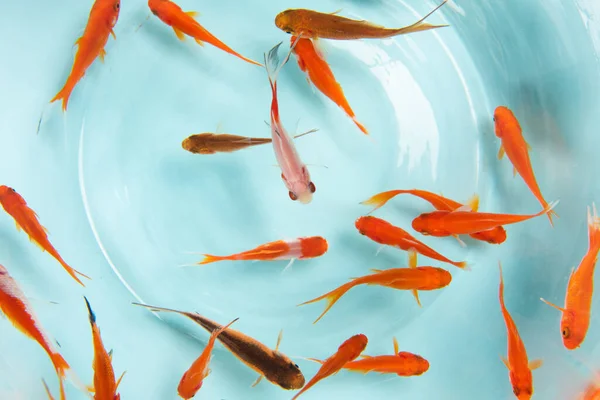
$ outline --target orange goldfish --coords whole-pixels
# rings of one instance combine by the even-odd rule
[[[513,169],[514,175],[519,174],[523,179],[528,187],[542,206],[543,208],[547,208],[548,204],[542,195],[534,174],[528,152],[531,148],[524,138],[522,134],[521,126],[511,110],[504,106],[500,106],[495,109],[493,120],[495,121],[495,135],[500,138],[502,143],[498,154],[498,159],[502,159],[505,153],[513,165]],[[552,216],[559,216],[553,211],[547,214],[547,215],[553,226]]]
[[[368,344],[368,340],[366,336],[362,334],[358,334],[353,336],[340,345],[337,352],[324,361],[321,367],[316,374],[292,399],[293,400],[297,399],[298,397],[320,381],[336,373],[343,368],[345,364],[356,359],[364,350]]]
[[[516,326],[505,305],[504,300],[504,287],[501,264],[499,263],[500,276],[499,295],[500,306],[506,325],[508,342],[507,347],[507,358],[501,357],[509,372],[509,378],[512,385],[515,396],[520,400],[529,400],[533,394],[532,371],[538,368],[542,365],[542,360],[536,360],[529,362],[525,346],[521,339]]]
[[[245,57],[236,52],[218,39],[198,23],[194,18],[198,13],[194,11],[185,12],[175,3],[169,0],[148,0],[148,6],[153,14],[166,24],[172,27],[178,39],[183,41],[187,35],[193,38],[201,46],[206,42],[222,50],[247,62],[259,66],[263,66],[262,64]]]
[[[600,219],[597,215],[595,204],[593,204],[593,216],[588,206],[588,249],[577,269],[573,268],[570,275],[566,293],[564,307],[559,307],[541,298],[541,300],[562,312],[562,317],[560,327],[564,346],[570,350],[578,348],[583,342],[586,336],[589,326],[590,321],[594,279],[594,273],[600,249]]]
[[[30,306],[26,297],[4,266],[0,265],[0,308],[2,312],[11,322],[17,329],[30,338],[36,341],[46,352],[49,356],[58,376],[60,388],[60,399],[65,400],[65,395],[63,382],[66,372],[71,368],[66,361],[53,345],[54,341],[44,332],[39,321]]]
[[[125,373],[125,370],[118,380],[115,380],[115,375],[112,363],[112,350],[109,354],[104,347],[98,326],[96,324],[96,317],[86,297],[84,296],[89,315],[89,319],[92,331],[94,351],[93,370],[94,368],[94,383],[90,391],[94,393],[94,400],[120,400],[120,396],[117,392],[118,387]]]
[[[443,262],[451,264],[459,268],[464,269],[468,266],[465,261],[461,262],[456,262],[449,259],[438,253],[430,247],[419,241],[404,230],[391,224],[384,220],[371,216],[363,216],[356,220],[355,225],[360,234],[364,235],[376,242],[382,244],[396,247],[406,251],[413,249],[418,253],[437,260]]]
[[[378,372],[384,374],[390,373],[405,377],[423,375],[429,368],[429,362],[421,356],[408,352],[400,352],[396,338],[393,339],[394,349],[394,355],[389,355],[369,356],[364,354],[360,356],[361,360],[352,361],[345,364],[342,368],[352,371],[365,373],[374,372]],[[310,358],[308,359],[322,364],[325,363],[321,360]]]
[[[428,235],[440,237],[449,236],[456,236],[462,234],[471,234],[496,228],[499,226],[522,222],[550,212],[558,203],[558,201],[549,204],[544,210],[538,213],[530,215],[500,214],[465,211],[458,210],[454,211],[437,211],[421,214],[412,221],[412,226],[414,230],[419,232],[424,235]]]
[[[120,0],[96,0],[90,12],[87,25],[82,36],[75,42],[78,48],[72,68],[71,72],[64,86],[51,101],[62,100],[62,110],[66,111],[69,98],[73,90],[77,84],[84,76],[86,71],[98,56],[103,63],[106,54],[105,47],[111,34],[116,39],[113,29],[117,22],[120,10]]]
[[[37,214],[29,207],[23,197],[12,188],[2,185],[0,187],[0,203],[6,212],[12,216],[15,221],[18,230],[22,229],[28,234],[29,238],[37,244],[42,250],[46,251],[56,259],[71,276],[81,285],[85,286],[76,275],[76,273],[90,280],[88,276],[70,267],[62,258],[50,242],[47,236],[47,230],[42,226],[38,220]]]
[[[371,285],[379,285],[400,290],[411,290],[419,306],[421,306],[418,294],[418,290],[424,290],[428,291],[442,288],[450,284],[452,277],[448,271],[440,268],[428,266],[417,267],[417,253],[413,251],[409,251],[409,268],[396,268],[385,270],[381,270],[373,269],[373,274],[355,278],[343,285],[324,295],[300,304],[299,306],[316,302],[326,299],[327,305],[323,312],[314,322],[318,322],[344,294],[354,287],[362,284]]]
[[[259,246],[254,249],[231,255],[225,256],[217,256],[205,254],[205,258],[197,265],[201,265],[224,260],[259,260],[264,261],[287,260],[315,258],[323,255],[328,249],[328,243],[323,237],[317,236],[305,237],[287,241],[281,240],[268,243]]]
[[[193,363],[190,367],[183,375],[178,386],[178,393],[180,397],[187,400],[193,398],[200,389],[203,383],[203,380],[209,375],[211,371],[209,367],[212,351],[216,342],[217,337],[231,325],[239,319],[237,317],[227,325],[219,328],[212,332],[205,348],[202,353]]]
[[[291,47],[297,40],[297,44],[293,48],[293,52],[297,57],[299,68],[306,73],[308,78],[315,86],[320,91],[342,109],[353,121],[362,132],[368,135],[368,132],[364,125],[359,122],[356,117],[354,112],[350,106],[339,83],[336,80],[329,66],[325,60],[316,49],[311,39],[299,38],[291,36]]]
[[[305,38],[321,38],[342,40],[387,38],[399,35],[428,30],[448,26],[446,25],[433,25],[423,22],[427,18],[448,1],[446,0],[442,3],[424,17],[412,25],[400,28],[387,28],[362,20],[354,20],[336,15],[339,11],[332,13],[323,13],[307,9],[288,9],[278,14],[275,19],[275,24],[278,28],[287,33],[296,36],[301,36]]]

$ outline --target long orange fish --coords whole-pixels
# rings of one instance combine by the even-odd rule
[[[501,357],[509,372],[509,378],[513,388],[513,392],[519,400],[529,400],[533,394],[532,371],[538,368],[542,365],[542,360],[536,360],[529,362],[525,346],[518,332],[517,328],[504,303],[504,284],[502,276],[502,268],[499,262],[500,277],[499,292],[499,298],[501,310],[505,321],[507,332],[507,358]]]
[[[237,317],[227,325],[215,330],[212,332],[205,348],[199,357],[195,360],[187,371],[183,375],[178,386],[178,393],[180,397],[187,400],[193,398],[200,389],[203,383],[203,381],[211,372],[209,365],[211,359],[212,351],[215,345],[217,337],[239,319]]]
[[[427,291],[440,289],[450,284],[452,277],[448,271],[440,268],[429,266],[425,266],[417,267],[417,254],[413,251],[409,251],[409,268],[396,268],[385,270],[381,270],[373,269],[373,274],[368,275],[356,278],[325,294],[309,301],[299,304],[299,306],[317,302],[322,300],[326,300],[327,304],[325,309],[322,313],[314,322],[318,322],[344,294],[354,287],[362,284],[371,285],[378,285],[392,288],[400,290],[410,290],[415,298],[419,307],[421,304],[418,295],[418,290]]]
[[[126,371],[125,370],[117,381],[115,377],[114,369],[112,365],[112,351],[108,353],[103,344],[99,329],[96,323],[96,317],[86,297],[84,296],[89,315],[89,319],[92,331],[92,335],[94,351],[93,370],[94,368],[94,383],[90,391],[94,392],[94,400],[120,400],[120,396],[117,392],[118,387]]]
[[[2,312],[11,322],[16,328],[28,337],[36,341],[46,352],[50,358],[58,376],[60,388],[60,399],[65,400],[65,395],[63,381],[65,377],[66,371],[70,369],[69,365],[66,361],[53,345],[54,341],[50,336],[45,333],[39,321],[31,308],[25,295],[19,287],[17,283],[10,275],[4,266],[0,265],[0,308]]]
[[[518,223],[549,213],[558,203],[558,201],[551,203],[543,210],[535,214],[527,215],[505,214],[486,213],[456,210],[458,211],[437,211],[421,214],[412,221],[412,228],[424,235],[428,235],[440,237],[461,235],[462,234],[470,234],[493,229],[499,226]]]
[[[529,155],[529,151],[531,148],[522,135],[522,129],[517,119],[511,110],[504,106],[499,106],[494,110],[495,132],[496,136],[501,139],[502,143],[498,155],[498,159],[502,159],[505,153],[513,165],[514,175],[518,173],[523,179],[528,187],[544,209],[548,207],[548,203],[542,195],[534,174]],[[547,214],[551,224],[553,225],[552,216],[559,216],[553,211]]]
[[[345,96],[341,86],[336,80],[328,64],[316,49],[312,40],[305,38],[299,38],[295,47],[293,47],[293,52],[297,57],[299,68],[306,73],[308,78],[315,86],[320,91],[343,110],[353,121],[362,132],[368,135],[368,132],[364,125],[358,121],[354,112],[350,106]],[[297,41],[297,36],[291,36],[291,46]]]
[[[87,25],[82,36],[75,42],[78,48],[72,68],[71,72],[64,86],[51,101],[62,100],[62,110],[66,111],[69,98],[73,90],[77,84],[84,76],[86,71],[98,56],[103,63],[106,54],[105,47],[110,34],[116,39],[113,29],[117,22],[120,10],[120,0],[96,0],[90,12]]]
[[[194,18],[198,13],[194,11],[185,12],[176,4],[169,0],[148,0],[148,6],[152,13],[160,19],[166,24],[172,27],[178,39],[183,41],[187,35],[193,38],[198,44],[203,45],[204,41],[249,63],[259,66],[263,66],[262,64],[245,57],[236,52],[214,36],[197,22]]]
[[[297,399],[302,394],[312,387],[320,381],[336,373],[343,368],[345,364],[356,359],[364,350],[368,344],[368,340],[366,336],[362,334],[358,334],[353,336],[340,345],[337,352],[324,361],[321,367],[315,375],[292,399],[293,400]]]
[[[348,370],[365,374],[372,372],[378,372],[382,374],[396,374],[403,377],[423,375],[429,368],[429,362],[421,356],[408,352],[400,352],[397,340],[393,337],[394,351],[394,355],[386,355],[370,356],[362,354],[359,360],[352,361],[345,364],[342,368]],[[324,361],[312,358],[308,359],[323,364]]]
[[[406,251],[413,249],[418,253],[442,262],[448,263],[462,269],[468,268],[465,261],[459,262],[453,261],[445,257],[423,243],[419,241],[403,229],[393,225],[386,221],[372,216],[361,216],[355,222],[355,226],[360,234],[364,235],[376,242],[385,245],[396,247]]]
[[[28,234],[29,238],[37,244],[42,250],[46,251],[56,259],[71,276],[81,285],[85,286],[77,276],[78,274],[90,280],[88,276],[70,267],[62,258],[50,242],[47,236],[47,230],[42,226],[38,220],[37,214],[29,207],[23,197],[12,188],[2,185],[0,187],[0,203],[4,209],[16,222],[17,229],[22,229]]]
[[[393,190],[379,193],[359,204],[368,205],[376,206],[368,213],[370,214],[384,205],[390,200],[396,196],[402,194],[409,194],[420,198],[430,203],[436,210],[445,211],[453,211],[466,206],[472,211],[478,211],[479,203],[479,197],[475,194],[464,205],[451,199],[442,196],[429,191],[414,189],[408,190]],[[504,242],[507,237],[505,230],[501,225],[490,230],[474,233],[469,235],[474,239],[487,242],[491,244],[500,244]],[[461,240],[456,236],[460,243],[463,244]]]
[[[588,206],[588,249],[577,269],[572,269],[567,288],[565,299],[564,307],[559,307],[541,298],[541,300],[562,312],[560,327],[563,343],[566,348],[570,350],[578,348],[583,342],[586,336],[589,326],[591,314],[591,309],[594,284],[594,272],[600,250],[600,218],[598,218],[595,204],[593,204],[593,216]]]

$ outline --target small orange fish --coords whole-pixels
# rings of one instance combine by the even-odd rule
[[[570,350],[578,348],[583,342],[585,338],[589,327],[594,281],[594,272],[600,250],[600,218],[598,218],[595,204],[593,204],[593,216],[588,206],[588,250],[581,261],[577,269],[573,268],[569,280],[566,293],[564,307],[559,307],[541,298],[541,300],[562,312],[562,317],[560,326],[564,347]]]
[[[62,110],[66,111],[69,98],[73,90],[77,84],[84,76],[86,71],[98,56],[103,63],[106,54],[105,47],[110,34],[116,39],[113,29],[117,22],[120,10],[120,0],[96,0],[90,12],[87,25],[82,36],[75,42],[78,48],[72,68],[71,72],[64,86],[51,101],[62,100]]]
[[[504,287],[501,264],[499,263],[500,276],[499,293],[499,298],[501,310],[506,324],[508,344],[507,345],[507,358],[501,357],[509,372],[509,378],[512,385],[515,396],[520,400],[529,400],[533,394],[532,371],[542,366],[542,360],[536,360],[529,362],[525,346],[518,332],[517,328],[504,303]]]
[[[29,238],[37,244],[42,250],[46,251],[56,259],[71,276],[81,285],[85,286],[77,276],[78,274],[90,280],[88,276],[70,267],[62,258],[50,242],[47,236],[47,230],[42,226],[38,220],[37,214],[29,207],[23,197],[12,188],[2,185],[0,187],[0,203],[4,209],[15,221],[18,230],[22,229],[28,234]]]
[[[356,220],[355,225],[360,234],[364,235],[376,242],[382,244],[396,247],[406,251],[413,249],[418,253],[442,262],[448,263],[462,269],[466,269],[467,265],[466,261],[460,262],[455,262],[445,257],[423,243],[419,241],[404,230],[391,224],[384,220],[371,216],[363,216]]]
[[[235,254],[226,256],[217,256],[205,254],[205,258],[197,265],[201,265],[224,260],[257,260],[264,261],[287,260],[315,258],[323,255],[328,249],[328,243],[323,237],[317,236],[305,237],[287,241],[281,240],[264,244],[250,250]]]
[[[408,352],[399,352],[399,347],[396,338],[393,339],[394,349],[394,355],[388,355],[369,356],[364,354],[360,356],[361,360],[352,361],[345,364],[343,368],[351,371],[360,372],[364,374],[371,372],[378,372],[384,374],[392,373],[404,377],[421,375],[429,369],[429,362],[421,356]],[[312,358],[308,359],[323,364],[324,361]]]
[[[203,154],[230,153],[250,147],[271,143],[272,138],[257,138],[247,137],[229,134],[202,133],[192,135],[182,141],[182,148],[192,153],[199,154]],[[298,138],[313,132],[317,130],[312,130],[295,136],[294,139]]]
[[[166,24],[172,27],[178,39],[183,41],[187,35],[193,38],[201,46],[206,42],[222,50],[247,62],[259,66],[263,66],[262,64],[245,57],[236,52],[214,36],[197,22],[194,18],[198,13],[194,11],[185,12],[176,4],[169,0],[148,0],[148,6],[153,14]]]
[[[332,13],[323,13],[307,9],[288,9],[278,14],[275,19],[275,25],[280,29],[286,33],[307,38],[321,38],[342,40],[387,38],[399,35],[428,30],[448,26],[446,25],[433,25],[423,22],[427,18],[447,2],[446,0],[442,3],[424,17],[412,25],[400,28],[387,28],[362,20],[354,20],[336,15],[339,11]]]
[[[324,361],[321,367],[316,374],[292,399],[293,400],[297,399],[298,397],[320,381],[336,373],[343,368],[345,364],[356,359],[364,350],[368,344],[368,340],[366,336],[362,334],[358,334],[353,336],[340,345],[337,352]]]
[[[0,308],[2,312],[11,322],[17,329],[28,337],[36,341],[46,352],[50,358],[58,376],[60,388],[60,399],[65,400],[65,395],[63,382],[66,373],[71,367],[53,345],[54,341],[44,331],[36,316],[31,308],[25,295],[15,281],[10,275],[4,266],[0,265]]]
[[[297,41],[293,51],[297,58],[299,67],[302,71],[306,73],[309,80],[320,91],[343,110],[353,121],[362,132],[368,135],[366,127],[358,121],[353,110],[350,106],[339,83],[336,80],[329,66],[322,55],[320,55],[311,39],[299,38],[291,36],[291,47]]]
[[[501,139],[502,143],[498,155],[498,159],[502,159],[505,153],[513,165],[514,176],[519,173],[528,187],[542,206],[543,208],[547,208],[548,204],[542,195],[534,174],[528,152],[531,148],[522,135],[522,131],[521,126],[511,110],[504,106],[500,106],[495,109],[494,115],[495,129],[496,136]],[[551,224],[553,226],[552,216],[558,217],[554,210],[547,214]]]
[[[93,370],[94,368],[94,384],[89,390],[94,393],[94,400],[120,400],[120,396],[117,392],[118,387],[126,371],[125,370],[117,381],[115,377],[114,369],[112,365],[112,350],[109,354],[104,347],[99,329],[96,323],[96,317],[86,297],[84,296],[89,315],[89,319],[92,331],[92,335],[94,351]]]
[[[538,213],[530,215],[502,214],[474,212],[457,210],[455,211],[437,211],[421,214],[412,221],[412,228],[424,235],[428,235],[440,237],[451,236],[455,236],[463,234],[471,234],[496,228],[499,226],[522,222],[548,213],[558,204],[558,201],[551,203],[543,210]]]
[[[227,325],[219,328],[212,332],[205,348],[201,354],[193,363],[187,371],[183,375],[178,386],[178,393],[180,397],[187,400],[193,398],[200,389],[203,383],[203,381],[211,372],[209,365],[213,349],[215,345],[217,337],[230,326],[240,318],[236,318]]]
[[[418,295],[418,290],[427,291],[440,289],[450,284],[452,277],[448,271],[440,268],[428,266],[417,267],[417,254],[413,251],[409,251],[409,268],[396,268],[385,270],[372,269],[373,274],[355,278],[343,285],[327,293],[312,300],[299,304],[299,306],[317,302],[321,300],[327,300],[327,305],[324,311],[314,322],[318,322],[344,294],[354,287],[362,284],[371,285],[378,285],[392,288],[400,290],[411,290],[419,306],[421,305]]]

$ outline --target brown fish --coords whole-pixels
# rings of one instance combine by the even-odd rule
[[[192,153],[199,154],[204,154],[229,153],[244,149],[250,147],[269,143],[273,142],[271,138],[256,138],[240,136],[231,134],[203,133],[192,135],[182,141],[182,148]],[[315,129],[295,136],[295,139],[316,131]]]
[[[278,14],[275,19],[275,25],[280,29],[294,36],[300,36],[315,39],[320,38],[342,40],[387,38],[399,35],[428,30],[447,26],[449,25],[434,25],[426,23],[423,21],[445,4],[447,0],[442,3],[420,20],[411,25],[399,28],[387,28],[362,20],[355,20],[336,15],[340,10],[333,13],[323,13],[307,9],[288,9]]]
[[[260,375],[252,386],[257,385],[263,377],[284,389],[289,390],[301,389],[305,383],[305,379],[298,366],[286,356],[278,351],[282,336],[280,332],[275,349],[273,350],[252,338],[230,328],[218,335],[217,339],[241,361]],[[191,319],[209,332],[220,329],[221,325],[196,313],[187,312],[171,309],[151,306],[138,303],[132,303],[155,311],[178,313]]]

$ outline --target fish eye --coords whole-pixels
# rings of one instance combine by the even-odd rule
[[[311,192],[311,193],[315,193],[316,189],[316,187],[313,182],[310,182],[308,186],[308,187]]]
[[[291,191],[289,191],[289,196],[291,200],[296,201],[298,198],[296,194]]]
[[[114,8],[115,11],[118,11],[120,8],[120,2],[116,2],[118,3],[115,3]]]
[[[296,364],[293,365],[297,368],[298,368],[300,367]]]
[[[562,334],[563,338],[569,338],[570,335],[570,331],[568,327],[564,327],[562,331]]]
[[[494,123],[496,120],[496,118],[494,116],[493,119]]]
[[[15,189],[11,187],[11,189],[10,187],[11,192],[16,193]]]

